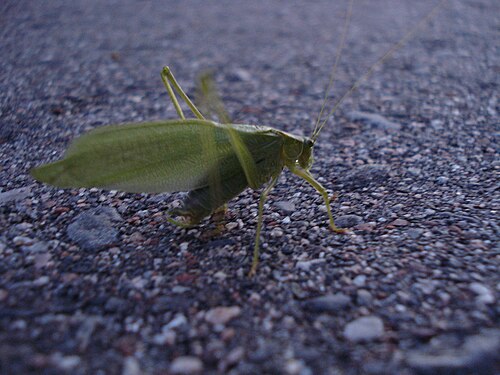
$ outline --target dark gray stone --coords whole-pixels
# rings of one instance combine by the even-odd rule
[[[362,223],[362,219],[360,216],[354,215],[345,215],[335,218],[335,225],[341,228],[349,228],[354,227]]]
[[[408,352],[405,359],[408,365],[419,374],[494,374],[498,366],[500,359],[500,330],[496,329],[488,329],[477,335],[466,338],[463,344],[455,348],[451,340],[446,346],[446,340],[439,341],[439,345],[433,345],[432,343],[421,349]]]
[[[378,114],[357,111],[353,111],[348,113],[347,117],[352,121],[359,121],[364,123],[374,128],[382,130],[399,130],[402,126],[398,123],[393,122]]]
[[[382,185],[389,177],[389,169],[385,166],[373,164],[371,165],[364,165],[356,168],[349,172],[342,181],[343,185],[348,188],[355,189],[367,187],[371,185],[376,186]]]
[[[79,214],[68,227],[67,232],[70,239],[78,244],[83,249],[87,251],[99,251],[116,243],[118,239],[118,230],[113,227],[113,222],[121,220],[120,216],[114,208],[106,207],[98,207]]]
[[[292,213],[296,211],[294,203],[288,201],[279,201],[274,204],[280,209],[286,213]]]
[[[384,330],[384,326],[382,321],[379,317],[373,316],[367,316],[356,319],[347,324],[344,330],[344,335],[348,340],[356,342],[368,341],[372,341],[379,338],[383,336]]]
[[[341,309],[348,307],[351,303],[351,298],[343,293],[339,293],[331,295],[327,295],[311,299],[303,302],[302,305],[305,310],[317,313],[331,313],[336,312]]]
[[[16,189],[13,189],[5,192],[1,192],[0,195],[0,206],[6,205],[6,204],[20,200],[21,200],[27,197],[31,194],[31,192],[29,188],[20,188]]]

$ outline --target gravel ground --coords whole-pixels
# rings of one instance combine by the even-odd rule
[[[158,76],[162,65],[169,64],[188,94],[193,92],[196,75],[211,68],[234,122],[262,124],[301,134],[310,133],[338,46],[347,2],[225,1],[17,1],[5,0],[1,2],[0,61],[0,373],[137,374],[223,373],[244,374],[492,374],[499,370],[500,328],[498,152],[499,21],[500,5],[494,0],[450,0],[437,16],[376,72],[347,100],[319,138],[313,172],[330,191],[340,193],[332,207],[338,224],[350,228],[349,235],[331,234],[321,199],[310,187],[286,171],[266,204],[260,272],[253,278],[247,278],[259,192],[247,191],[230,203],[222,232],[208,220],[190,231],[171,226],[163,213],[180,202],[182,194],[126,194],[95,189],[60,190],[34,182],[27,172],[31,167],[59,158],[71,140],[85,131],[106,124],[172,118],[176,115]],[[356,1],[332,101],[433,7],[433,1],[406,2],[388,1]]]

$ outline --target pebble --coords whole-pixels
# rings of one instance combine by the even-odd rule
[[[193,356],[182,356],[175,359],[172,363],[170,367],[170,372],[173,374],[200,374],[203,370],[203,365],[202,361],[198,358]]]
[[[276,227],[272,229],[271,234],[270,232],[271,237],[282,237],[284,233],[282,229],[278,227]]]
[[[411,368],[419,373],[432,374],[465,374],[469,373],[480,374],[493,374],[492,370],[500,360],[500,329],[488,329],[477,335],[471,336],[465,339],[463,344],[457,347],[453,347],[453,343],[448,340],[439,341],[437,345],[432,342],[428,345],[418,350],[410,351],[406,353],[405,358],[406,362]]]
[[[357,300],[358,304],[363,305],[368,305],[372,303],[373,301],[373,297],[369,291],[365,289],[359,289],[357,292]]]
[[[177,328],[184,325],[188,324],[187,318],[182,314],[177,314],[170,322],[163,327],[164,329],[168,330]]]
[[[382,130],[397,130],[401,129],[401,125],[399,123],[393,122],[378,114],[365,112],[355,111],[350,112],[346,116],[352,121],[360,121],[374,128]]]
[[[17,236],[13,238],[13,243],[17,246],[29,246],[33,244],[36,241],[31,238],[23,236]]]
[[[126,301],[120,298],[116,297],[113,296],[108,299],[104,306],[104,310],[107,312],[118,312],[123,311],[127,308],[127,304]]]
[[[288,214],[292,213],[296,211],[295,204],[289,201],[277,201],[279,202],[275,202],[275,206],[277,207],[283,211]]]
[[[314,260],[302,261],[298,261],[296,264],[296,268],[297,268],[304,271],[308,271],[310,270],[312,266],[324,263],[325,261],[325,259],[312,259]]]
[[[366,276],[364,275],[357,275],[353,280],[353,284],[359,287],[363,287],[365,284],[366,280]]]
[[[423,234],[424,230],[419,228],[411,228],[407,230],[406,233],[409,237],[415,240],[419,238]]]
[[[47,276],[40,276],[40,277],[36,279],[33,281],[33,285],[38,287],[46,285],[50,282],[50,278]]]
[[[396,226],[406,226],[410,223],[408,221],[404,219],[400,219],[398,218],[389,224],[389,225]]]
[[[349,340],[354,342],[371,341],[379,338],[383,336],[384,330],[384,326],[382,321],[379,317],[373,316],[365,316],[357,319],[349,323],[345,327],[344,332],[344,336]]]
[[[3,206],[9,204],[9,203],[21,200],[27,197],[31,194],[31,192],[29,188],[20,188],[16,189],[13,189],[5,192],[1,192],[0,195],[0,206]]]
[[[47,253],[37,253],[34,258],[34,265],[36,269],[40,269],[46,266],[51,259],[51,254]]]
[[[48,251],[49,247],[48,243],[43,241],[39,241],[41,242],[36,242],[28,246],[22,246],[21,248],[24,252],[31,253],[44,253]]]
[[[59,352],[56,352],[50,356],[50,362],[59,369],[65,371],[69,371],[73,370],[78,366],[79,366],[81,362],[81,358],[79,356],[73,355],[68,355],[66,356]]]
[[[236,222],[230,222],[225,225],[225,226],[227,230],[232,230],[238,227],[238,223]]]
[[[420,168],[410,167],[408,170],[408,171],[411,175],[416,176],[416,177],[421,175],[421,170]]]
[[[307,300],[302,303],[302,307],[306,310],[311,312],[320,313],[334,313],[351,305],[351,298],[343,293],[336,293],[338,294],[327,295]]]
[[[362,223],[362,219],[360,216],[354,215],[342,215],[344,216],[340,216],[335,219],[335,225],[341,228],[349,228],[354,227]]]
[[[14,130],[14,126],[10,124],[7,122],[3,122],[1,127],[0,125],[0,144],[7,142],[13,139],[15,134],[18,132]],[[17,126],[16,129],[18,128]]]
[[[345,187],[353,189],[358,189],[367,187],[371,185],[375,186],[379,186],[383,184],[389,177],[389,169],[385,166],[374,164],[369,165],[365,165],[361,166],[355,168],[347,174],[341,181]]]
[[[103,249],[116,243],[118,239],[118,230],[115,229],[112,222],[122,220],[116,209],[109,207],[99,207],[97,208],[88,210],[78,215],[68,227],[67,232],[70,239],[78,244],[82,248],[87,251],[98,251]]]
[[[469,285],[469,289],[478,295],[476,299],[477,302],[486,304],[490,304],[494,302],[495,300],[494,294],[492,292],[488,287],[482,284],[477,282],[474,282]]]
[[[226,307],[222,306],[223,307],[217,307],[210,310],[206,313],[205,317],[206,321],[207,321],[213,324],[222,324],[222,325],[227,323],[241,314],[241,308],[237,306]]]
[[[139,363],[137,359],[133,357],[129,356],[129,357],[125,358],[122,371],[122,375],[139,375],[144,373],[141,371]]]
[[[449,180],[449,178],[444,176],[440,176],[436,179],[436,183],[440,185],[446,185]]]

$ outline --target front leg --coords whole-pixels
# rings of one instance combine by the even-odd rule
[[[347,229],[339,228],[335,225],[330,206],[330,199],[326,190],[311,174],[310,172],[301,168],[296,166],[291,166],[293,167],[289,167],[290,171],[294,174],[300,177],[305,180],[310,184],[320,193],[323,198],[326,207],[329,220],[330,226],[333,231],[337,233],[346,233]]]

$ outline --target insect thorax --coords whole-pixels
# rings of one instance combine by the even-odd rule
[[[314,142],[310,138],[304,137],[299,137],[286,137],[282,149],[282,154],[284,159],[287,166],[295,166],[298,164],[302,169],[308,170],[312,166],[313,160],[313,150]]]

